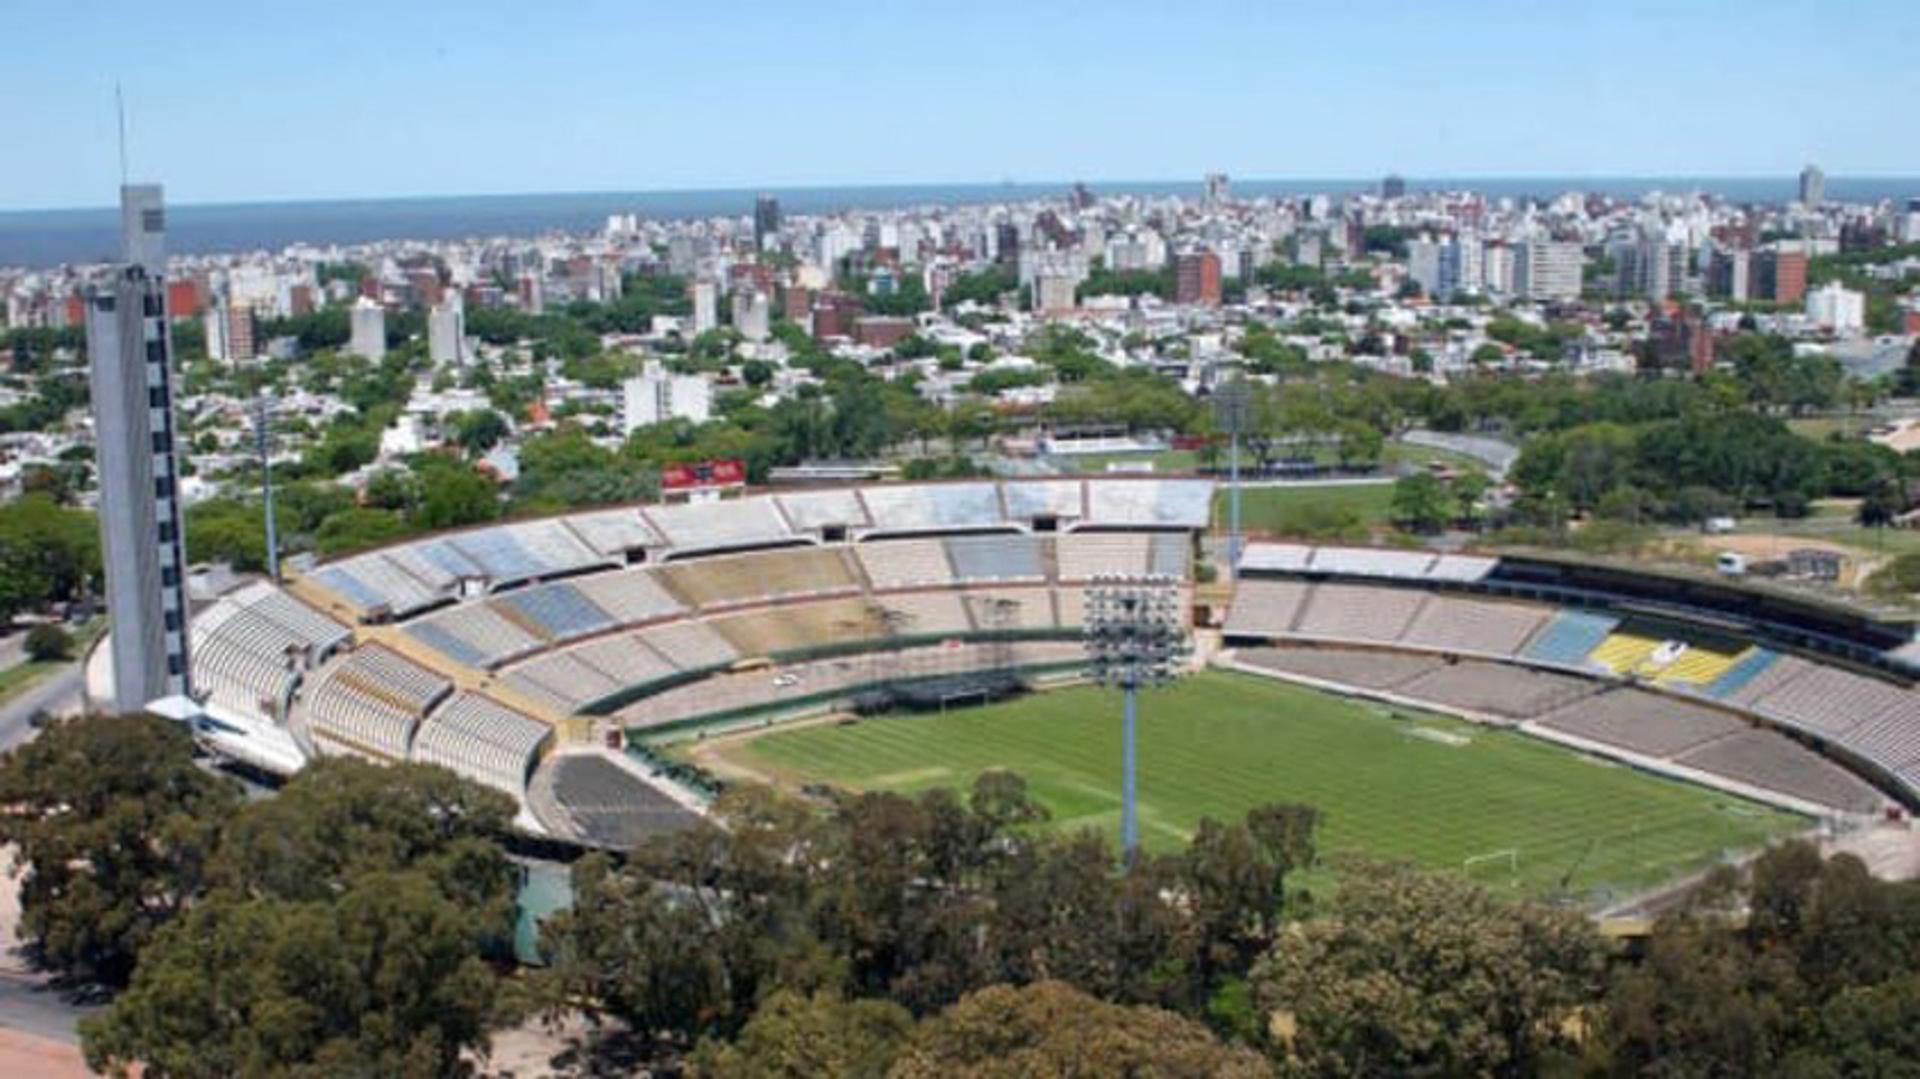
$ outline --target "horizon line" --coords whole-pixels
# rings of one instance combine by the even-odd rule
[[[467,199],[494,199],[693,194],[759,194],[779,192],[864,191],[953,188],[1025,188],[1058,186],[1066,193],[1076,184],[1087,184],[1098,197],[1100,184],[1122,187],[1180,185],[1203,188],[1204,177],[1189,179],[1058,179],[941,180],[839,183],[798,183],[696,187],[657,187],[476,192],[461,192],[228,199],[168,203],[173,208],[233,208],[315,204],[341,204]],[[1423,187],[1493,181],[1504,183],[1584,181],[1590,183],[1650,182],[1683,182],[1698,185],[1714,182],[1795,181],[1798,172],[1707,175],[1607,174],[1547,174],[1423,175],[1389,172],[1370,178],[1354,176],[1290,177],[1228,176],[1229,184],[1359,184],[1376,187],[1390,175]],[[114,211],[114,203],[0,208],[0,216],[12,215]],[[1845,174],[1825,173],[1827,183],[1913,181],[1920,185],[1920,174]]]

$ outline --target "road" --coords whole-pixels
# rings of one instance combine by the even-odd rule
[[[57,715],[79,710],[84,674],[84,664],[75,662],[39,680],[0,707],[0,752],[27,739],[32,732],[30,719],[35,712],[42,709]]]

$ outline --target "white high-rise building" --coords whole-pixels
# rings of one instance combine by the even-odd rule
[[[1581,291],[1584,256],[1581,245],[1577,243],[1533,240],[1514,245],[1514,294],[1536,301],[1570,300],[1578,298]]]
[[[648,361],[640,376],[626,380],[623,386],[622,432],[630,434],[638,428],[681,418],[695,424],[707,422],[711,414],[711,386],[704,377],[697,375],[680,375],[669,373],[656,361]]]
[[[1865,330],[1865,297],[1863,293],[1847,289],[1835,281],[1810,291],[1806,294],[1804,305],[1806,315],[1810,321],[1842,337],[1858,337]]]
[[[460,293],[456,290],[448,292],[444,301],[431,309],[428,320],[429,356],[435,365],[463,365],[469,360],[464,321],[464,308]]]
[[[766,341],[770,336],[770,301],[768,295],[756,288],[741,288],[734,293],[732,299],[732,317],[735,328],[745,340],[756,343]]]
[[[174,428],[172,349],[165,290],[164,208],[158,184],[122,187],[123,259],[110,281],[87,296],[86,325],[100,495],[99,517],[106,574],[115,710],[136,713],[158,698],[191,694],[186,569]]]
[[[374,361],[383,359],[386,348],[386,341],[384,309],[378,302],[364,296],[356,301],[350,311],[350,335],[348,350],[352,354]]]
[[[718,324],[718,288],[716,282],[709,280],[700,280],[693,283],[690,288],[693,325],[693,332],[695,336],[716,328]]]
[[[1490,243],[1484,246],[1482,254],[1482,274],[1481,281],[1487,291],[1495,295],[1504,297],[1513,294],[1515,281],[1513,248],[1505,243]]]

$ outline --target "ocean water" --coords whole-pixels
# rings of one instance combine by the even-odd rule
[[[785,212],[802,214],[1066,197],[1071,181],[1051,182],[620,192],[169,205],[169,249],[182,255],[278,249],[294,243],[351,244],[388,239],[442,240],[494,236],[530,236],[554,230],[583,231],[599,228],[610,213],[637,213],[657,220],[751,214],[755,196],[763,191],[778,196]],[[0,266],[37,267],[106,260],[118,253],[118,213],[113,207],[0,212]],[[1795,178],[1546,178],[1408,179],[1410,190],[1474,190],[1492,197],[1550,197],[1571,190],[1633,198],[1650,191],[1705,191],[1739,202],[1782,202],[1795,197]],[[1377,179],[1363,180],[1234,180],[1231,189],[1240,197],[1353,193],[1377,189]],[[1920,178],[1828,178],[1826,191],[1832,201],[1920,198]],[[1199,195],[1198,179],[1188,182],[1088,182],[1096,194]]]

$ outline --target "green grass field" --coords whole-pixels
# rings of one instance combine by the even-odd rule
[[[1342,525],[1363,530],[1388,521],[1392,495],[1391,483],[1355,483],[1284,487],[1249,487],[1242,490],[1242,526],[1251,531],[1291,535],[1323,536],[1338,531]],[[1227,516],[1227,491],[1217,492],[1214,509],[1217,526],[1224,527]]]
[[[1801,818],[1709,790],[1601,762],[1528,737],[1438,716],[1403,713],[1250,675],[1211,671],[1143,696],[1139,740],[1142,838],[1149,847],[1177,847],[1201,817],[1236,818],[1254,804],[1281,800],[1313,804],[1324,813],[1321,851],[1408,859],[1435,868],[1463,870],[1464,860],[1511,849],[1518,860],[1515,874],[1504,857],[1477,861],[1469,875],[1493,887],[1544,895],[1571,873],[1571,890],[1590,899],[1623,896],[1804,827]],[[1079,686],[940,716],[902,716],[770,732],[727,749],[735,761],[788,782],[824,782],[853,788],[912,792],[938,786],[966,786],[980,771],[1002,767],[1022,773],[1061,829],[1094,827],[1116,835],[1119,815],[1119,696]]]

